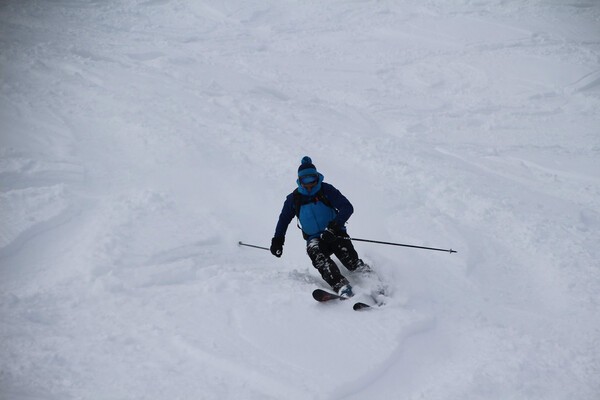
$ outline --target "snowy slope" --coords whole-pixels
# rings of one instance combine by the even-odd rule
[[[0,6],[0,399],[597,399],[600,395],[600,248],[600,3],[593,1],[420,1],[58,0],[51,2],[6,0]],[[294,188],[296,170],[303,155],[310,155],[320,171],[353,202],[355,210],[347,229],[355,237],[457,249],[457,255],[356,242],[359,253],[384,277],[392,293],[386,307],[357,314],[347,303],[317,304],[309,293],[324,284],[309,263],[299,231],[291,224],[281,260],[264,251],[236,246],[239,240],[268,247],[284,197]]]

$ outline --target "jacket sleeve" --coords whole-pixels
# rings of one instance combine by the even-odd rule
[[[353,207],[349,200],[337,189],[331,184],[323,183],[323,192],[332,205],[338,212],[336,217],[334,221],[335,221],[340,228],[343,228],[345,224],[350,217],[353,213]]]
[[[289,224],[295,216],[294,205],[293,193],[287,196],[282,208],[276,227],[274,237],[285,237],[287,230]]]

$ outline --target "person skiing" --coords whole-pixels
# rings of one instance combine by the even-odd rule
[[[345,224],[353,212],[353,206],[345,196],[331,184],[324,182],[324,176],[318,172],[310,157],[304,156],[298,169],[297,188],[287,196],[282,208],[271,243],[270,250],[274,256],[281,258],[287,229],[295,215],[298,219],[298,225],[302,232],[307,244],[307,253],[311,260],[312,264],[319,272],[322,277],[333,289],[338,295],[348,298],[354,295],[352,288],[347,278],[343,276],[336,264],[330,256],[335,255],[348,271],[371,272],[370,267],[360,259],[346,231]]]

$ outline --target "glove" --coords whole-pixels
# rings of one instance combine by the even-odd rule
[[[282,256],[283,246],[285,239],[285,237],[273,237],[271,243],[270,250],[272,254],[278,258]]]
[[[330,245],[335,243],[338,239],[339,233],[340,235],[340,230],[336,222],[332,220],[328,225],[325,231],[321,233],[320,237],[322,241]]]

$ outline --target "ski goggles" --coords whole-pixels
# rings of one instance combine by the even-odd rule
[[[300,177],[299,176],[299,180],[302,185],[310,184],[318,181],[318,175],[314,174],[310,174],[312,175],[308,175]]]

